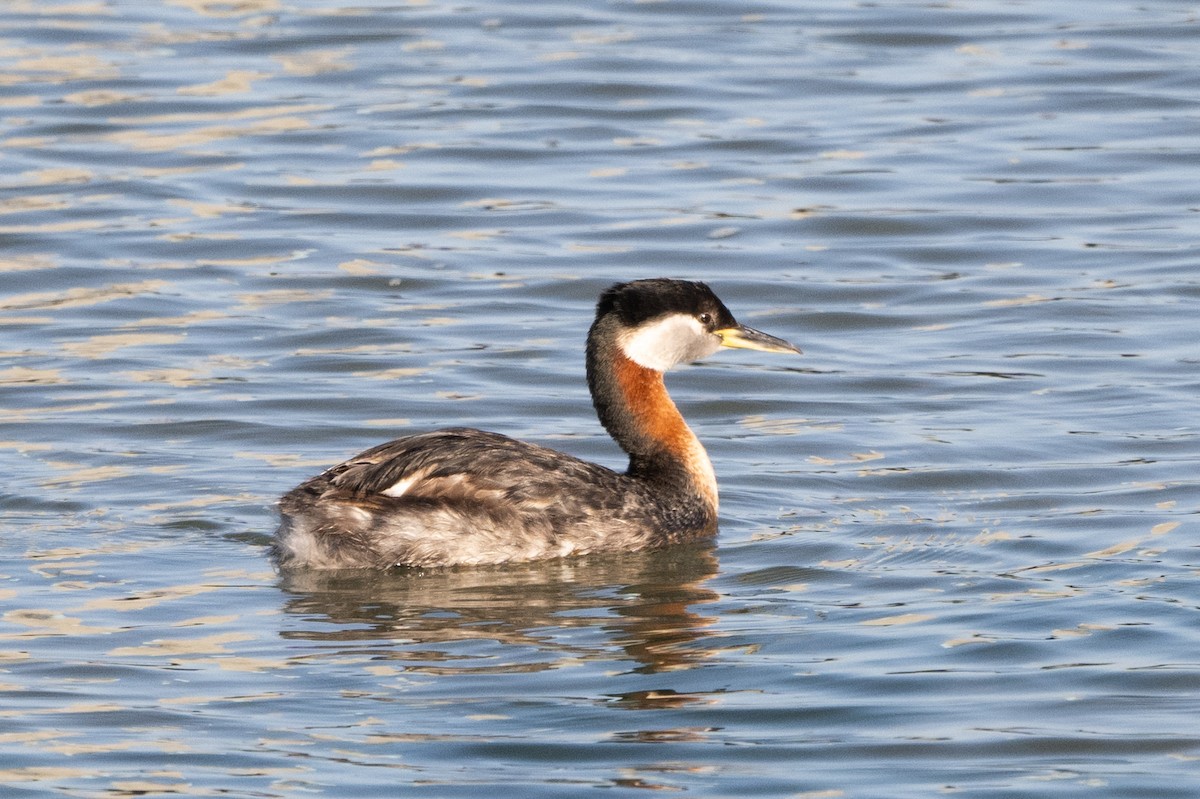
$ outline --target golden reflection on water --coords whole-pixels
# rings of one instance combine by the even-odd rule
[[[397,702],[398,693],[429,676],[537,673],[591,662],[651,674],[694,668],[718,652],[705,644],[715,619],[699,610],[719,597],[704,585],[717,571],[716,559],[709,545],[684,546],[673,550],[488,569],[410,573],[294,574],[284,578],[283,636],[291,642],[286,655],[264,656],[255,651],[274,650],[260,636],[271,627],[247,631],[243,611],[195,615],[208,596],[218,599],[235,583],[252,590],[266,588],[278,578],[242,569],[209,570],[202,581],[131,591],[103,582],[83,583],[109,555],[136,556],[139,546],[115,542],[99,546],[29,551],[41,574],[80,598],[66,609],[15,608],[3,614],[0,640],[18,646],[49,640],[121,638],[124,643],[105,647],[105,663],[180,675],[239,674],[225,689],[209,681],[190,689],[185,678],[127,704],[123,702],[75,701],[44,708],[0,711],[0,718],[22,721],[23,730],[0,737],[0,742],[29,752],[70,758],[114,752],[184,754],[198,750],[176,725],[121,728],[86,737],[63,722],[64,717],[158,711],[190,714],[207,708],[274,707],[290,698],[272,682],[254,690],[252,680],[298,669],[358,669],[366,679],[340,691],[342,700]],[[478,732],[443,733],[395,729],[395,721],[360,716],[333,727],[317,724],[286,733],[276,728],[261,736],[258,747],[307,757],[314,744],[340,746],[352,763],[394,767],[395,746],[497,741],[493,726],[510,718],[487,710],[464,714],[462,721],[478,724]],[[618,693],[606,700],[616,708],[651,710],[710,703],[717,695],[661,689]],[[88,769],[42,764],[0,769],[0,779],[16,784],[35,784],[87,776]],[[702,741],[707,730],[678,728],[614,733],[613,741]],[[114,779],[105,790],[106,797],[177,790],[148,772],[144,780]],[[311,767],[256,769],[254,774],[303,779]],[[460,644],[501,644],[503,652],[484,657],[462,651]],[[28,659],[26,652],[0,652],[0,665]],[[176,771],[176,780],[198,778],[203,771]],[[0,683],[0,691],[29,688]],[[78,690],[88,679],[74,679]]]

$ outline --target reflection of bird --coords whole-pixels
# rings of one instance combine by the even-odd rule
[[[741,325],[705,284],[653,278],[616,285],[602,293],[587,340],[587,376],[593,402],[603,425],[629,456],[629,469],[622,474],[550,449],[480,430],[453,428],[398,439],[369,450],[301,484],[282,498],[276,553],[281,565],[332,568],[457,565],[533,560],[612,549],[634,550],[709,536],[716,532],[718,490],[710,459],[666,392],[662,373],[673,366],[710,355],[722,346],[799,353],[790,343]]]
[[[653,673],[687,668],[720,657],[723,638],[706,606],[721,598],[704,584],[718,572],[712,541],[703,540],[660,549],[457,569],[383,571],[289,569],[280,578],[287,596],[284,611],[296,619],[279,633],[288,640],[303,642],[296,651],[319,651],[334,658],[386,640],[390,659],[411,674],[527,673],[585,661],[604,671]],[[661,707],[703,701],[704,694],[684,693],[671,698],[669,690],[660,688],[641,692],[610,694],[614,705],[622,707]],[[473,646],[482,640],[502,650],[481,661]]]

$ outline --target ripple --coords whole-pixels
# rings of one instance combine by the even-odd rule
[[[189,0],[154,7],[123,3],[8,3],[0,13],[0,105],[4,110],[0,277],[0,458],[8,479],[0,498],[0,690],[6,695],[3,781],[24,790],[112,796],[177,793],[289,796],[351,786],[356,795],[473,794],[502,785],[523,796],[652,791],[792,797],[974,795],[1194,796],[1197,558],[1189,534],[1196,511],[1193,44],[1190,11],[1102,0],[1081,17],[1071,5],[871,6],[681,3],[298,6]],[[267,560],[275,497],[306,475],[387,437],[459,423],[499,430],[617,466],[622,456],[595,422],[583,380],[582,344],[596,294],[611,281],[665,274],[711,281],[739,318],[799,342],[805,359],[785,367],[751,353],[727,353],[667,377],[677,402],[710,451],[723,486],[718,545],[498,569],[278,577]]]

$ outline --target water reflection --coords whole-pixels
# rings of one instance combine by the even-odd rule
[[[628,659],[637,663],[635,671],[650,673],[686,668],[708,657],[708,650],[699,645],[716,619],[696,612],[695,607],[716,601],[718,595],[703,584],[716,574],[718,562],[711,544],[705,543],[652,551],[463,570],[319,573],[303,572],[283,576],[282,588],[291,594],[284,609],[304,622],[281,633],[286,638],[319,642],[391,641],[402,645],[386,657],[404,660],[406,670],[428,673],[478,670],[510,672],[549,669],[567,659]],[[486,666],[471,663],[481,655],[463,653],[459,643],[491,641],[513,649],[510,656],[482,658]]]

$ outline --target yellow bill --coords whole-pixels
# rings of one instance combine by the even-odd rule
[[[737,326],[718,330],[714,333],[720,337],[722,346],[770,352],[802,354],[802,350],[789,342],[743,325]]]

